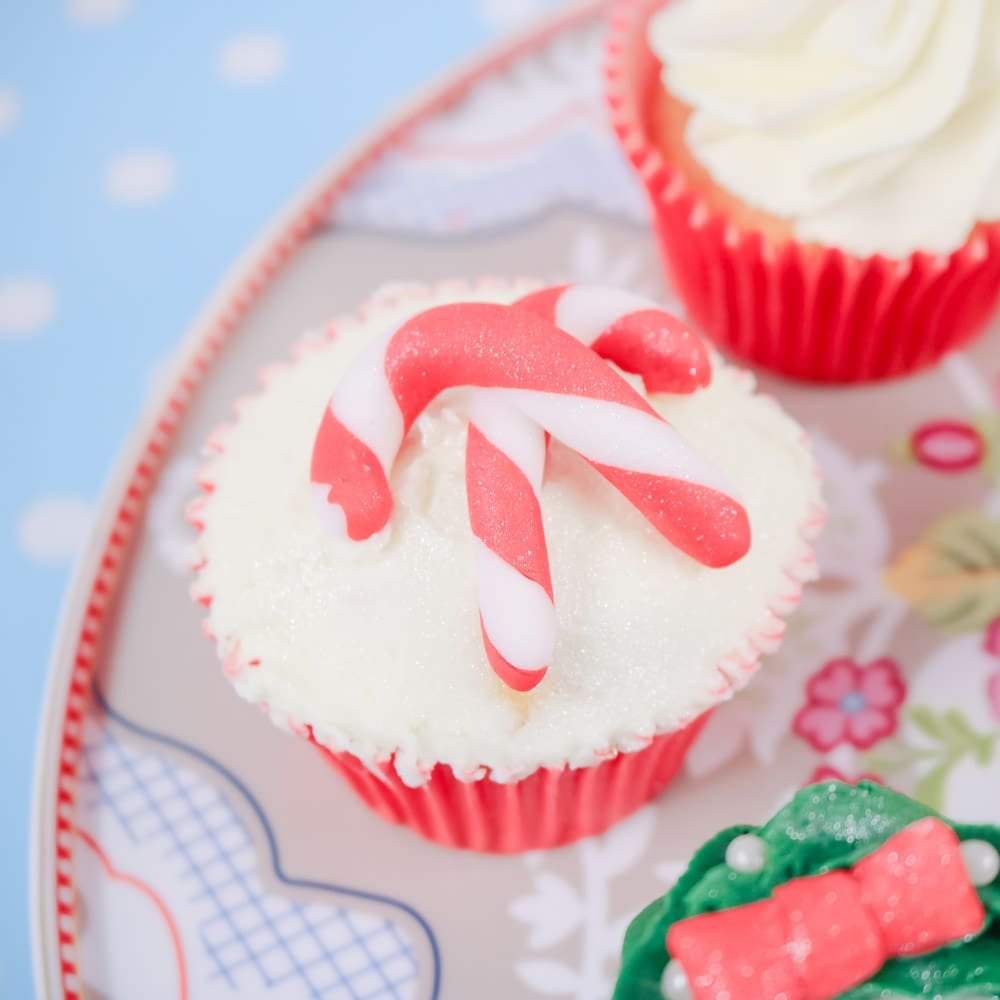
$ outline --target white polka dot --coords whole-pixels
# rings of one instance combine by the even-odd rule
[[[16,124],[20,118],[20,101],[16,92],[8,87],[0,86],[0,135],[10,131]]]
[[[527,22],[540,16],[545,10],[545,4],[538,0],[478,0],[477,6],[481,18],[493,28],[501,30],[508,30],[523,26]]]
[[[131,6],[131,0],[67,0],[66,7],[67,14],[72,20],[85,25],[105,25],[113,23],[121,19],[128,11]]]
[[[18,339],[28,337],[39,331],[51,321],[56,309],[56,295],[50,284],[42,278],[30,275],[17,275],[0,278],[0,339]]]
[[[233,37],[223,45],[218,54],[217,69],[221,77],[229,83],[242,86],[250,86],[267,82],[279,75],[284,69],[287,58],[287,48],[283,39],[277,36],[268,34],[246,34]]]
[[[18,544],[23,553],[32,560],[49,563],[68,560],[73,557],[86,537],[92,518],[92,507],[78,496],[66,495],[45,497],[33,503],[23,512],[18,525]]]
[[[141,149],[127,152],[114,158],[106,168],[104,179],[105,194],[113,201],[120,204],[132,206],[153,204],[163,199],[174,186],[176,170],[173,158],[163,151],[151,149]]]

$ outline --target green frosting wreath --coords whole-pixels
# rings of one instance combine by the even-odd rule
[[[665,936],[672,923],[702,913],[729,908],[767,898],[775,888],[795,878],[850,867],[916,819],[939,814],[905,796],[877,784],[863,782],[854,786],[835,781],[803,788],[791,802],[761,827],[734,826],[717,834],[696,852],[689,866],[670,892],[644,909],[630,924],[625,937],[622,968],[612,1000],[662,1000],[660,982],[667,960]],[[869,1000],[894,993],[903,997],[1000,996],[1000,878],[977,890],[988,917],[979,936],[915,958],[890,960],[873,978],[841,995],[844,1000]],[[726,847],[735,836],[753,832],[767,843],[767,862],[762,870],[752,873],[734,872],[725,862]],[[984,839],[1000,850],[1000,827],[952,823],[945,819],[961,839]]]

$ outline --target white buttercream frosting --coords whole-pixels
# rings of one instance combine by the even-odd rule
[[[771,399],[754,394],[752,377],[717,360],[712,384],[690,397],[659,395],[649,399],[691,442],[735,482],[749,513],[754,538],[749,556],[723,571],[703,568],[671,546],[592,468],[556,441],[550,446],[541,498],[556,598],[556,654],[543,684],[527,695],[511,694],[493,674],[483,651],[474,578],[475,551],[466,509],[464,393],[446,392],[424,412],[405,442],[392,475],[395,506],[388,534],[374,545],[333,537],[317,519],[309,485],[310,452],[321,414],[334,386],[367,343],[421,308],[456,300],[456,293],[411,291],[400,298],[382,297],[358,319],[340,321],[334,338],[270,377],[262,393],[242,402],[238,418],[204,473],[214,485],[201,510],[203,567],[196,588],[211,597],[210,626],[225,651],[238,644],[239,660],[260,662],[239,671],[235,686],[249,700],[266,703],[274,715],[311,726],[318,740],[336,749],[350,749],[370,762],[396,752],[397,770],[413,783],[435,762],[450,764],[459,775],[481,775],[484,765],[500,780],[547,765],[591,763],[606,748],[637,747],[644,738],[679,727],[728,693],[717,668],[723,656],[746,653],[748,635],[775,624],[767,603],[790,590],[785,569],[802,557],[801,528],[817,507],[819,486],[801,430]],[[506,302],[527,290],[513,284],[463,291],[457,298]]]
[[[663,63],[663,82],[669,92],[693,108],[685,139],[691,151],[718,183],[752,206],[792,221],[797,238],[840,247],[862,256],[877,252],[900,258],[918,250],[945,254],[962,246],[976,222],[1000,219],[1000,4],[990,0],[671,0],[649,22],[649,45]]]

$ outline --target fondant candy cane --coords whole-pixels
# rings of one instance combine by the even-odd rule
[[[583,344],[526,309],[477,302],[436,307],[412,318],[367,351],[338,388],[322,420],[313,451],[312,478],[326,523],[355,539],[368,538],[387,525],[393,505],[387,477],[397,450],[416,416],[442,389],[462,385],[486,388],[497,402],[514,408],[588,459],[661,533],[688,554],[709,566],[724,566],[743,556],[749,545],[748,516],[721,475],[694,452],[639,394]],[[494,668],[498,659],[511,662],[497,646],[490,622],[516,632],[484,607],[483,625]],[[479,428],[470,436],[475,450],[507,452]],[[527,656],[520,668],[526,687],[536,683],[544,667]],[[480,570],[501,578],[500,563],[517,568],[517,559],[483,557]],[[552,599],[545,558],[545,573],[519,574]],[[470,495],[470,504],[478,508],[494,488]],[[487,518],[480,526],[485,536],[496,531]],[[535,536],[544,550],[539,512]],[[512,479],[509,468],[497,477]],[[515,654],[509,635],[503,641]]]
[[[540,503],[547,440],[544,431],[514,407],[489,392],[475,394],[470,404],[466,462],[466,485],[471,528],[474,540],[479,608],[484,647],[491,666],[504,683],[518,691],[530,690],[541,681],[552,659],[556,637],[553,592]]]
[[[476,563],[481,625],[485,650],[492,668],[507,685],[522,692],[539,684],[555,651],[555,609],[539,498],[546,446],[542,430],[509,405],[485,404],[484,395],[478,393],[469,414],[466,477],[470,520],[476,547]],[[514,303],[547,319],[626,371],[641,375],[648,390],[688,393],[708,384],[711,374],[709,353],[703,341],[678,320],[650,301],[622,290],[597,286],[564,285],[543,289],[523,297]]]
[[[547,319],[588,346],[598,354],[628,372],[641,375],[648,392],[690,393],[709,384],[711,377],[710,355],[704,341],[677,318],[666,312],[651,300],[624,290],[592,285],[566,285],[547,288],[523,297],[515,305],[530,310]]]

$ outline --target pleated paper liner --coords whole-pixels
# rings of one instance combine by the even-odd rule
[[[670,783],[683,762],[687,749],[710,715],[708,711],[685,728],[655,737],[644,750],[617,754],[608,760],[580,768],[540,768],[524,779],[502,783],[485,776],[463,781],[448,765],[435,765],[424,783],[413,788],[402,781],[391,760],[372,767],[350,753],[337,753],[315,743],[334,769],[343,776],[355,793],[384,820],[408,827],[428,839],[442,845],[492,853],[512,853],[560,846],[604,831],[654,798]]]
[[[646,43],[648,21],[664,0],[617,0],[612,10],[606,47],[605,86],[613,127],[649,196],[657,239],[667,269],[691,319],[722,349],[780,374],[818,382],[843,383],[878,380],[914,372],[932,364],[979,333],[995,310],[1000,294],[1000,223],[978,224],[963,247],[948,255],[917,253],[902,259],[855,256],[839,249],[787,240],[779,244],[714,212],[703,197],[651,141],[648,114],[660,80],[661,64]]]
[[[276,724],[311,742],[366,805],[387,821],[409,827],[422,836],[447,846],[485,852],[508,853],[560,846],[605,831],[662,792],[682,765],[687,750],[713,708],[751,680],[763,654],[773,652],[781,642],[785,617],[797,606],[804,583],[816,577],[816,567],[811,542],[822,528],[825,510],[817,503],[799,528],[799,540],[783,572],[780,591],[770,596],[756,625],[716,667],[716,682],[697,706],[671,728],[645,734],[624,734],[616,747],[595,747],[587,764],[529,767],[516,774],[498,774],[483,766],[461,774],[445,762],[423,761],[415,774],[413,766],[398,766],[395,753],[376,758],[353,753],[349,747],[320,744],[310,720],[290,718],[267,704],[260,704]],[[471,290],[496,291],[499,300],[511,296],[512,281],[484,277],[474,282],[450,281],[435,286],[399,285],[378,296],[376,305],[411,303],[416,313],[444,292],[458,301]],[[247,696],[240,679],[261,666],[260,661],[249,657],[234,637],[215,635],[206,617],[203,631],[216,645],[222,668],[240,694]],[[201,507],[213,488],[211,459],[198,480],[205,495],[188,506],[188,518],[197,529],[202,529]],[[224,453],[231,424],[218,427],[206,443],[208,453]],[[208,609],[213,597],[198,574],[190,590],[194,599]],[[322,344],[324,338],[306,337],[292,351],[299,361]],[[354,317],[345,317],[328,324],[323,337],[331,338]],[[282,365],[272,365],[260,370],[262,390]],[[364,303],[355,314],[359,320],[370,314],[372,303]],[[202,556],[195,567],[196,575],[207,565]],[[246,396],[235,401],[236,420]]]

